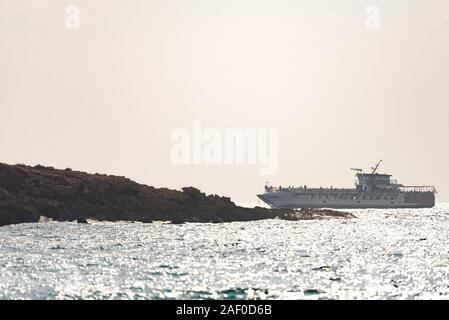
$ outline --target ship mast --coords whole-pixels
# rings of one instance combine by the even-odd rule
[[[372,173],[370,174],[375,174],[379,166],[382,161],[382,159],[374,166],[376,167],[371,167],[372,171]]]

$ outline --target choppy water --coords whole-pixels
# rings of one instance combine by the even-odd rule
[[[187,224],[183,225],[126,223],[95,223],[88,225],[69,223],[41,223],[0,227],[0,299],[215,299],[256,298],[267,299],[447,299],[449,295],[449,204],[441,204],[432,209],[402,210],[353,210],[359,219],[347,220],[338,219],[294,222],[275,220],[253,222],[218,224]]]

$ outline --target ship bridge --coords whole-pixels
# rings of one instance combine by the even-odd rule
[[[355,176],[357,176],[356,186],[356,190],[359,192],[391,191],[398,191],[397,181],[391,179],[392,176],[388,174],[368,173],[359,173]]]
[[[368,192],[366,193],[377,192],[432,192],[430,193],[437,192],[433,186],[406,186],[398,183],[396,179],[391,179],[392,175],[388,174],[382,174],[376,172],[382,160],[380,160],[372,169],[372,173],[364,173],[362,169],[357,169],[351,168],[351,169],[359,172],[356,175],[357,179],[355,183],[357,192]]]
[[[371,173],[364,173],[362,169],[357,169],[351,168],[351,169],[359,172],[356,175],[357,179],[356,183],[356,192],[375,192],[379,191],[381,192],[398,191],[397,181],[390,179],[392,175],[386,174],[380,174],[376,172],[380,165],[382,161],[381,159],[374,167],[371,167],[372,171]]]

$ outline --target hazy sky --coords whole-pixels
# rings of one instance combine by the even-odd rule
[[[349,167],[369,167],[382,158],[384,162],[380,171],[387,171],[404,184],[432,184],[438,188],[437,202],[449,201],[449,6],[448,0],[388,0],[383,1],[343,0],[172,0],[112,1],[0,0],[0,162],[50,165],[59,168],[69,167],[84,171],[123,175],[142,183],[173,188],[193,185],[207,192],[230,196],[239,203],[257,203],[256,193],[261,192],[266,179],[276,185],[351,186],[355,180]],[[171,133],[177,128],[192,129],[192,121],[201,121],[203,127],[221,130],[228,128],[270,128],[279,130],[279,171],[273,176],[261,176],[256,165],[175,165],[170,161]],[[66,27],[68,5],[76,5],[80,10],[80,29],[71,30]],[[379,29],[370,29],[366,26],[368,5],[378,5],[380,16]]]

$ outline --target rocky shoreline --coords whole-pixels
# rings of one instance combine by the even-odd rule
[[[351,213],[328,210],[306,209],[298,211],[286,209],[246,208],[235,205],[230,198],[216,195],[207,195],[193,187],[185,187],[180,191],[143,185],[123,177],[100,174],[90,174],[69,169],[61,170],[43,166],[9,165],[0,163],[0,226],[21,223],[38,222],[42,215],[55,221],[73,221],[84,222],[88,219],[103,221],[136,221],[149,223],[153,221],[169,221],[173,223],[196,222],[210,222],[214,223],[238,221],[247,221],[267,219],[303,220],[335,217],[346,218],[354,218]]]

